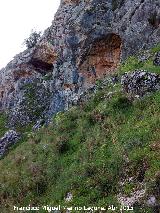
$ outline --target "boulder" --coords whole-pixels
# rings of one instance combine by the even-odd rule
[[[155,90],[160,90],[160,76],[157,74],[148,72],[144,70],[137,70],[135,71],[130,73],[126,73],[122,76],[121,81],[121,82],[123,89],[124,92],[132,96],[133,97],[141,97],[150,92],[157,91]]]
[[[6,152],[10,146],[15,144],[20,138],[20,136],[17,132],[13,130],[10,130],[6,132],[2,138],[0,138],[0,157],[2,157]]]
[[[153,63],[155,64],[153,65],[160,66],[160,51],[156,53],[155,58]]]

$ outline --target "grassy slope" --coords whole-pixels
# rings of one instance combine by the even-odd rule
[[[0,177],[1,187],[0,192],[2,212],[13,212],[13,205],[21,206],[32,205],[66,205],[64,198],[67,192],[72,192],[74,199],[67,205],[82,206],[96,206],[119,205],[116,197],[120,192],[129,196],[135,188],[139,189],[144,186],[140,182],[145,182],[147,190],[146,194],[154,194],[157,198],[160,196],[158,188],[160,184],[160,149],[159,142],[160,138],[159,123],[159,114],[160,95],[158,91],[140,100],[130,102],[120,90],[120,85],[114,86],[110,84],[103,89],[98,91],[94,98],[87,103],[78,107],[74,107],[67,112],[58,114],[55,118],[53,123],[48,128],[42,128],[38,133],[31,133],[27,140],[12,149],[6,157],[0,161]],[[129,58],[119,69],[119,74],[139,68],[146,69],[153,72],[159,72],[159,68],[152,65],[152,56],[146,63],[139,63],[137,59],[133,57]],[[120,187],[119,182],[127,179],[127,177],[133,177],[133,183],[127,182]],[[151,212],[153,211],[144,207],[142,211],[135,207],[134,212]],[[114,91],[113,95],[109,96],[107,95],[109,91]],[[158,51],[159,47],[152,49],[153,52]]]

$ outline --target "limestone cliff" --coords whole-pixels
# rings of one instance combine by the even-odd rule
[[[49,118],[57,112],[64,110],[77,101],[85,91],[94,86],[96,80],[102,78],[110,73],[113,73],[120,61],[142,49],[146,49],[158,43],[160,38],[160,4],[159,0],[62,0],[59,9],[56,14],[52,24],[44,33],[37,45],[15,56],[13,60],[0,72],[0,108],[8,112],[11,125],[33,122],[42,117]]]

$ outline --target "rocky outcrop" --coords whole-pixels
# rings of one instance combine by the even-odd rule
[[[49,107],[50,95],[50,85],[51,81],[47,76],[52,72],[53,66],[53,61],[56,60],[56,53],[52,45],[46,42],[40,42],[37,46],[31,49],[28,49],[18,55],[8,64],[6,68],[2,69],[0,73],[0,106],[1,110],[5,110],[9,116],[9,126],[21,125],[25,125],[31,122],[36,121],[39,117],[43,117],[45,110]],[[47,79],[46,83],[45,77]]]
[[[2,157],[6,152],[10,146],[15,144],[20,138],[20,136],[17,132],[13,130],[9,130],[9,132],[8,130],[2,138],[0,138],[0,157]]]
[[[55,52],[53,47],[50,43],[46,42],[40,42],[36,47],[31,58],[30,63],[35,67],[36,71],[38,71],[44,73],[49,71],[52,70],[53,66],[53,62],[56,60],[57,56],[56,52]]]
[[[133,97],[141,97],[150,92],[157,91],[155,90],[160,90],[160,77],[159,75],[154,73],[150,73],[146,71],[142,70],[138,70],[131,73],[127,73],[122,76],[121,82],[124,92],[128,94]]]
[[[58,11],[52,24],[45,32],[37,44],[32,48],[26,50],[15,57],[0,73],[0,108],[4,110],[8,110],[12,117],[18,115],[12,112],[21,111],[16,120],[21,122],[21,113],[24,121],[32,121],[28,118],[36,112],[29,109],[29,115],[27,110],[20,106],[19,102],[26,103],[27,100],[25,96],[27,90],[25,85],[37,78],[39,83],[38,83],[37,91],[40,87],[43,91],[41,95],[37,92],[38,102],[38,106],[42,97],[42,102],[47,103],[40,112],[49,118],[57,112],[68,109],[69,103],[79,99],[85,91],[93,87],[97,79],[100,79],[109,74],[114,72],[120,61],[131,55],[135,54],[138,50],[151,47],[159,42],[160,30],[159,26],[160,22],[159,15],[160,2],[156,0],[81,0],[62,0]],[[38,119],[39,115],[35,118]]]
[[[154,65],[159,66],[160,66],[160,52],[157,52],[155,56],[154,63]]]
[[[19,88],[18,93],[14,99],[14,107],[10,107],[8,115],[9,121],[9,125],[12,126],[24,126],[30,123],[34,123],[37,119],[42,118],[49,107],[50,103],[50,92],[46,85],[45,84],[42,79],[38,79],[34,77],[30,78],[32,79],[27,78],[20,81],[19,80],[18,90]]]

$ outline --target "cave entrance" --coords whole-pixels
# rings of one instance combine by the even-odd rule
[[[96,41],[92,46],[80,67],[80,72],[85,78],[87,83],[91,84],[95,83],[96,78],[97,79],[101,79],[105,76],[109,74],[114,73],[114,71],[117,67],[120,61],[121,51],[122,42],[121,37],[115,34],[109,34],[109,35],[102,39]]]

